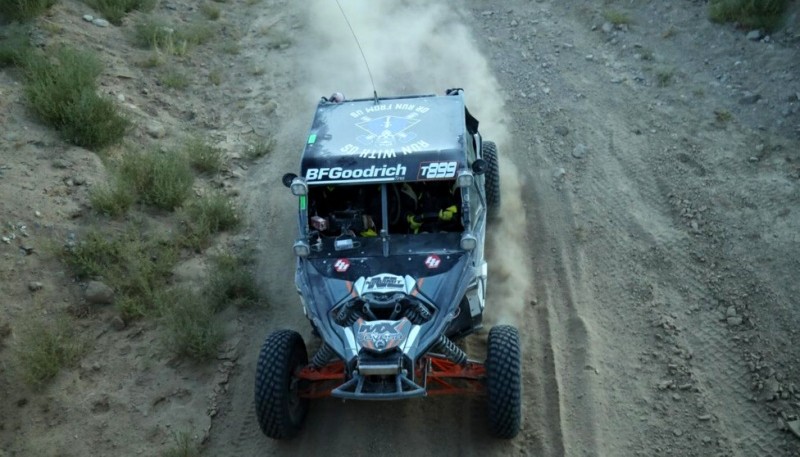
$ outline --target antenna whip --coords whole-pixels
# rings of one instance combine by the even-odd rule
[[[357,37],[339,1],[340,0],[336,0],[336,3],[339,9],[342,14],[345,21],[353,36],[361,55],[364,62],[372,85],[374,98],[377,105],[378,101],[378,98],[372,74],[363,50]]]

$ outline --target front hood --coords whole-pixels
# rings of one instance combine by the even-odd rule
[[[455,300],[455,295],[461,293],[459,284],[464,277],[469,259],[467,252],[448,254],[437,254],[379,257],[320,259],[305,260],[300,264],[305,264],[305,276],[317,309],[324,313],[337,304],[350,297],[356,297],[362,293],[376,292],[376,288],[391,289],[408,294],[420,294],[438,307],[449,307]]]
[[[321,275],[329,278],[349,281],[353,282],[363,277],[365,278],[386,273],[401,276],[409,275],[415,278],[420,278],[434,276],[446,273],[453,268],[466,253],[462,252],[456,252],[444,254],[414,254],[404,255],[359,257],[355,256],[350,257],[343,251],[336,257],[309,259],[308,263]]]

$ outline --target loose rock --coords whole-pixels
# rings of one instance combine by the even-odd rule
[[[273,100],[269,100],[269,101],[265,103],[263,107],[263,111],[264,115],[268,116],[272,114],[277,110],[278,106],[277,102]]]
[[[751,31],[747,33],[746,38],[751,41],[757,41],[762,37],[762,33],[761,30],[755,30]]]
[[[166,129],[162,125],[154,123],[149,123],[145,129],[146,133],[151,137],[157,139],[164,138],[166,135]]]
[[[126,327],[126,322],[119,316],[114,316],[109,322],[110,327],[115,330],[117,331],[121,331],[125,329]]]
[[[741,316],[733,316],[727,318],[727,324],[731,326],[738,326],[742,324],[743,320]]]
[[[93,304],[111,304],[114,300],[114,291],[107,285],[99,281],[89,281],[85,291],[85,298],[88,303]]]
[[[758,94],[746,93],[739,101],[740,104],[747,105],[754,104],[760,100],[761,96]]]
[[[569,129],[567,127],[563,126],[557,126],[554,128],[554,132],[559,135],[564,136],[568,135],[569,131]]]
[[[800,439],[800,419],[794,419],[796,420],[788,421],[787,420],[786,425],[791,432]]]
[[[107,20],[99,18],[95,18],[97,19],[92,20],[92,23],[97,26],[100,27],[108,27],[110,24]]]
[[[83,20],[88,22],[92,22],[94,19],[95,18],[91,15],[87,14],[83,16]]]
[[[588,149],[586,145],[578,143],[574,148],[572,152],[572,156],[575,158],[580,159],[584,158],[587,154],[588,153]]]
[[[610,22],[606,22],[602,24],[601,29],[604,33],[611,33],[613,30],[614,26]]]
[[[38,291],[42,289],[44,285],[40,282],[36,281],[33,281],[28,284],[28,289],[32,292]]]

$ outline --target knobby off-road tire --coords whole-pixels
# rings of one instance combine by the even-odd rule
[[[293,376],[296,370],[306,365],[308,361],[307,352],[302,337],[296,332],[289,330],[281,330],[271,334],[265,339],[260,352],[255,380],[255,408],[261,430],[267,436],[274,439],[289,439],[298,434],[302,427],[308,410],[308,399],[300,398],[297,393],[299,381]]]
[[[487,201],[487,207],[489,218],[495,218],[499,213],[501,202],[501,196],[498,154],[496,144],[491,141],[484,141],[482,144],[482,153],[483,159],[487,162],[488,168],[485,174],[485,185]]]
[[[509,439],[515,437],[520,430],[521,418],[521,368],[519,338],[517,329],[511,326],[501,325],[492,328],[488,337],[488,347],[485,365],[487,378],[488,414],[489,427],[491,434],[497,437]]]

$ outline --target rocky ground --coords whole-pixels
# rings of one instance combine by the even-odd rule
[[[481,399],[438,399],[386,404],[321,401],[313,405],[306,431],[294,443],[274,443],[260,435],[252,409],[252,381],[257,350],[267,332],[284,326],[303,331],[311,350],[315,344],[291,287],[292,200],[277,182],[284,172],[294,170],[315,100],[337,89],[356,97],[371,95],[371,83],[335,2],[238,1],[223,2],[217,41],[198,47],[180,63],[192,80],[183,92],[161,86],[158,72],[134,64],[148,55],[127,40],[136,15],[119,27],[101,27],[83,20],[85,5],[64,0],[40,21],[38,39],[49,46],[64,41],[96,50],[108,65],[100,85],[137,123],[131,142],[180,141],[186,133],[202,131],[227,152],[228,170],[216,180],[246,208],[248,228],[219,241],[215,249],[251,244],[257,253],[266,306],[247,311],[231,309],[220,315],[228,336],[215,362],[199,366],[171,356],[159,341],[158,322],[144,320],[125,327],[116,324],[113,307],[86,304],[84,292],[46,247],[61,242],[97,218],[88,206],[87,191],[108,173],[96,154],[67,144],[31,116],[14,72],[0,72],[0,213],[3,222],[0,267],[1,455],[157,455],[175,445],[175,435],[186,432],[208,455],[363,454],[444,455],[483,454],[559,455],[800,456],[800,314],[798,310],[800,135],[800,26],[796,1],[785,28],[772,34],[708,22],[705,2],[535,1],[432,3],[413,0],[399,3],[343,2],[370,64],[379,94],[434,92],[461,85],[486,137],[498,141],[503,159],[504,215],[491,240],[489,322],[515,322],[524,334],[525,396],[523,432],[512,442],[498,442],[486,436]],[[49,314],[62,309],[79,310],[73,324],[94,341],[90,353],[41,392],[21,387],[9,360],[17,324],[27,313]],[[153,13],[179,23],[200,21],[194,1],[161,2]],[[203,281],[207,261],[199,254],[186,259],[175,274],[182,282]],[[253,163],[242,160],[250,144],[274,136],[275,152]],[[469,350],[480,353],[485,334],[467,340]]]

